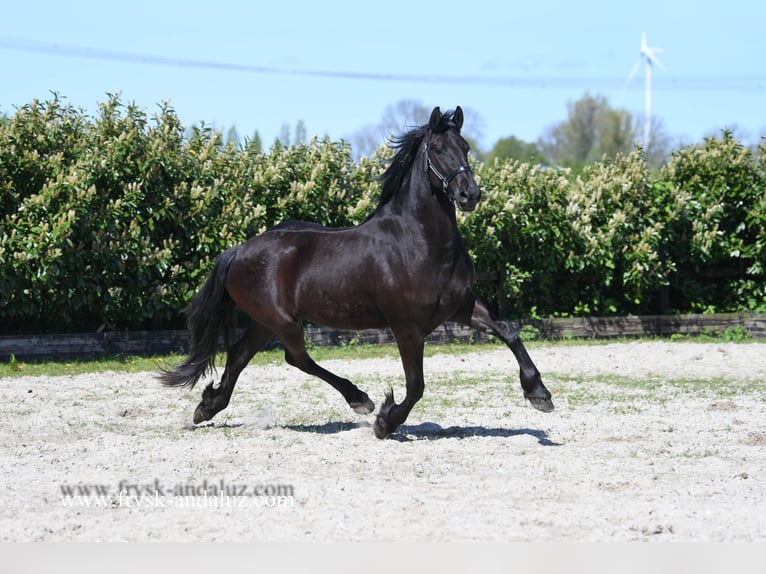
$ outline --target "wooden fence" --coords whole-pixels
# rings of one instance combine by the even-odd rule
[[[731,313],[727,314],[576,318],[553,318],[515,322],[517,327],[533,326],[542,338],[553,340],[571,338],[666,337],[676,334],[686,335],[719,334],[734,328],[756,339],[766,339],[766,314]],[[189,352],[189,337],[187,331],[132,331],[77,334],[55,334],[0,337],[0,361],[8,361],[12,355],[23,361],[47,359],[60,360],[106,356],[146,356]],[[394,339],[390,330],[343,331],[317,327],[307,327],[307,336],[311,343],[318,346],[393,343]],[[429,342],[486,342],[488,337],[462,325],[448,323],[438,328],[428,339]],[[271,347],[278,346],[278,341],[273,341]]]

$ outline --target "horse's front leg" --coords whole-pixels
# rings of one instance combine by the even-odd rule
[[[404,329],[393,329],[399,350],[406,378],[406,395],[402,403],[396,405],[392,389],[387,393],[374,422],[373,429],[375,436],[380,439],[386,438],[400,425],[406,420],[413,407],[423,397],[424,387],[423,356],[425,339],[417,328],[408,328]]]
[[[481,301],[474,297],[466,309],[456,315],[453,319],[457,322],[466,324],[480,331],[493,334],[500,338],[512,351],[520,367],[520,382],[526,398],[534,408],[544,412],[550,412],[554,410],[554,405],[551,399],[551,394],[542,382],[540,373],[525,348],[518,332],[510,322],[496,319]]]

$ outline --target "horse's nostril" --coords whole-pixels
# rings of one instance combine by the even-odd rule
[[[460,191],[459,196],[459,200],[463,203],[467,203],[469,202],[474,203],[478,202],[480,196],[480,192],[476,192],[468,188],[465,188]]]

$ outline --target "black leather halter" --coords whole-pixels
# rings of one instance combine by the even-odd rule
[[[448,176],[444,177],[431,161],[430,159],[428,142],[425,143],[425,152],[427,164],[427,169],[430,169],[442,183],[444,192],[446,193],[450,182],[458,175],[465,172],[473,173],[471,167],[467,165],[462,165],[451,172]]]

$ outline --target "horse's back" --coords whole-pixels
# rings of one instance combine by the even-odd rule
[[[315,222],[298,220],[288,220],[273,226],[265,231],[262,235],[274,232],[302,232],[329,233],[342,232],[354,228],[342,227],[329,227]],[[255,239],[261,236],[257,236],[251,239]]]
[[[234,301],[254,318],[269,324],[274,314],[309,320],[330,326],[347,328],[385,325],[376,300],[376,292],[379,285],[378,266],[372,261],[382,253],[369,240],[369,229],[362,230],[358,227],[338,228],[326,227],[316,223],[292,220],[281,223],[254,237],[241,246],[229,270],[227,288]]]

